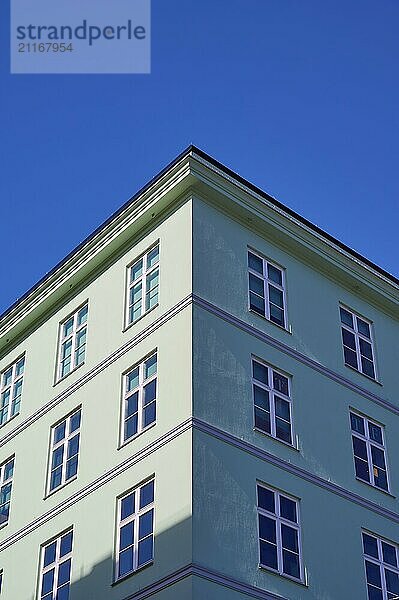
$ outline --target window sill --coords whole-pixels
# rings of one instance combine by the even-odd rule
[[[132,571],[117,579],[111,583],[111,587],[113,587],[124,581],[154,564],[154,559],[151,559],[151,560],[137,568],[136,570]]]
[[[129,438],[129,439],[118,445],[117,450],[121,450],[122,449],[132,442],[137,439],[143,434],[145,433],[156,425],[156,421],[155,421],[149,425],[133,436]]]
[[[378,379],[370,377],[370,376],[357,369],[350,365],[346,363],[344,363],[345,367],[349,368],[352,371],[359,374],[364,377],[370,381],[375,383],[380,386],[383,387],[383,385]]]
[[[79,369],[85,364],[85,360],[84,362],[77,366],[67,374],[53,383],[53,387],[57,386],[58,384],[62,382]]]
[[[396,496],[392,494],[389,490],[385,490],[374,485],[356,476],[355,479],[369,488],[373,489],[379,492],[381,492],[387,496],[393,499],[396,499]]]
[[[152,307],[152,308],[148,310],[139,317],[139,318],[132,322],[124,326],[122,330],[122,333],[124,333],[130,329],[132,327],[138,323],[144,318],[158,307],[159,307],[159,303],[158,303]]]
[[[287,579],[304,587],[308,588],[309,584],[303,579],[298,579],[294,577],[284,573],[282,573],[264,565],[260,564],[258,566],[259,570],[274,574],[285,579]]]
[[[248,308],[248,311],[253,314],[257,316],[263,320],[273,325],[283,331],[284,331],[289,334],[292,335],[292,330],[291,326],[287,327],[284,327],[267,318],[266,316],[261,314],[250,308]]]
[[[52,496],[73,482],[76,481],[78,476],[76,474],[75,476],[69,479],[68,481],[54,489],[44,495],[43,500],[45,500]]]
[[[4,529],[9,523],[9,519],[5,522],[0,524],[0,530]]]
[[[269,439],[276,441],[293,450],[299,453],[299,449],[297,445],[289,443],[276,437],[275,437],[268,433],[263,431],[257,427],[253,427],[253,431],[258,433],[261,434]]]

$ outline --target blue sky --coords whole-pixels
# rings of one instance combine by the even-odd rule
[[[0,313],[4,310],[191,142],[390,272],[398,276],[399,144],[398,112],[399,4],[396,0],[360,1],[294,0],[152,0],[152,71],[150,75],[9,75],[9,2],[0,2],[0,222],[1,226]]]

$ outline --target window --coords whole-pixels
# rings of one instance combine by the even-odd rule
[[[4,424],[14,416],[19,413],[22,391],[25,360],[24,355],[1,373],[0,386],[0,426]]]
[[[254,359],[252,361],[254,412],[255,428],[282,441],[292,444],[293,437],[292,433],[291,414],[290,383],[288,377],[270,367]]]
[[[148,427],[155,422],[156,418],[157,378],[157,354],[155,353],[136,366],[124,376],[123,411],[123,418],[121,439],[121,443],[124,443]]]
[[[70,530],[42,547],[41,556],[40,582],[39,595],[39,600],[68,600],[70,587],[71,575],[72,545],[73,547],[73,531]]]
[[[368,600],[394,600],[399,598],[399,566],[398,546],[374,535],[364,532],[363,531],[362,536],[368,596]]]
[[[0,526],[5,525],[8,521],[9,517],[11,496],[12,486],[12,482],[14,470],[14,456],[3,463],[0,467]]]
[[[301,551],[299,517],[299,502],[286,495],[258,484],[257,488],[260,560],[260,566],[265,567],[279,573],[299,580],[303,580],[303,573]]]
[[[374,486],[382,489],[388,491],[389,485],[385,455],[385,450],[383,430],[382,426],[354,412],[350,412],[350,416],[356,477]]]
[[[153,559],[154,531],[154,480],[151,480],[119,499],[118,504],[118,518],[116,579],[119,579],[150,563]]]
[[[344,360],[346,365],[353,368],[374,379],[376,379],[374,362],[373,343],[371,329],[371,323],[345,308],[340,307],[341,328],[344,354]]]
[[[135,321],[158,304],[159,286],[159,244],[148,251],[128,268],[128,285],[127,308],[127,315],[126,320],[128,325]]]
[[[284,280],[284,270],[251,251],[248,251],[249,285],[249,303],[250,309],[263,316],[282,327],[286,327],[286,306]]]
[[[60,324],[59,355],[58,362],[57,379],[61,379],[79,366],[84,363],[85,358],[87,331],[88,303],[86,304]]]
[[[80,440],[81,409],[79,409],[51,428],[51,448],[48,483],[48,493],[62,486],[77,475]]]

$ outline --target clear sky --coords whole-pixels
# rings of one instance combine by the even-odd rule
[[[399,1],[391,0],[152,0],[152,73],[148,75],[9,75],[9,0],[0,1],[0,216],[1,238],[0,282],[0,313],[8,307],[135,192],[191,142],[393,274],[398,275],[399,157],[399,34]]]

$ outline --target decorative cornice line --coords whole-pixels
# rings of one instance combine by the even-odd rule
[[[124,598],[124,600],[144,600],[161,591],[189,577],[198,577],[238,592],[243,593],[247,596],[261,600],[288,600],[279,595],[261,589],[218,572],[193,563],[185,566],[171,573],[165,577],[142,589]]]
[[[103,360],[77,380],[70,386],[57,396],[48,402],[0,439],[0,448],[21,432],[31,425],[77,390],[134,347],[187,307],[192,304],[192,300],[191,295],[188,295],[158,318],[110,355]]]
[[[338,485],[330,481],[324,479],[296,465],[287,461],[233,435],[199,419],[193,417],[193,428],[231,445],[251,455],[290,473],[304,480],[316,485],[352,502],[359,505],[399,524],[399,513],[389,510]]]
[[[86,497],[136,464],[149,456],[171,441],[192,428],[192,419],[189,418],[148,445],[131,456],[115,467],[109,470],[89,484],[57,505],[4,540],[0,544],[0,552],[4,550],[67,509]]]
[[[286,344],[280,341],[257,328],[236,317],[197,295],[193,295],[193,303],[236,327],[241,330],[257,338],[280,351],[281,351],[302,363],[308,366],[336,382],[392,412],[399,416],[399,407],[377,395],[358,385],[341,375]]]

